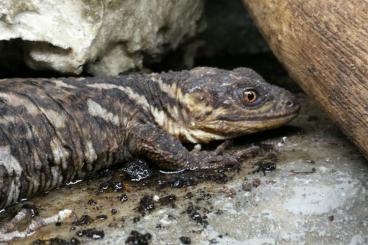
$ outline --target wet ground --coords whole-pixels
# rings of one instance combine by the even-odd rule
[[[98,177],[59,189],[31,200],[37,206],[41,217],[49,217],[64,209],[73,210],[75,215],[60,222],[44,227],[28,238],[12,242],[12,244],[47,244],[46,240],[52,244],[77,244],[81,243],[96,244],[153,244],[368,244],[368,163],[314,104],[302,94],[298,94],[304,107],[301,114],[289,127],[239,139],[235,142],[238,147],[245,147],[251,142],[261,145],[263,152],[259,156],[244,164],[241,169],[215,173],[179,174],[160,174],[145,168],[115,169],[103,172]],[[151,174],[151,178],[139,181],[122,181],[128,178],[130,172],[142,174],[131,178],[139,179],[147,174]]]

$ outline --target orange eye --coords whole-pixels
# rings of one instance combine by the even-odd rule
[[[250,104],[256,101],[257,100],[257,96],[258,96],[256,91],[251,89],[244,91],[243,94],[243,100],[245,104]]]

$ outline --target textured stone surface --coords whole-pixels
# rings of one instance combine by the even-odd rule
[[[64,73],[79,74],[85,69],[90,73],[97,75],[105,74],[112,75],[135,68],[141,68],[144,59],[158,58],[164,51],[176,48],[181,42],[195,35],[199,29],[198,24],[203,8],[203,1],[197,0],[182,1],[178,0],[144,0],[140,1],[132,0],[98,0],[88,1],[80,0],[76,1],[68,0],[64,1],[48,0],[44,1],[34,0],[0,0],[0,40],[6,41],[15,39],[19,39],[15,50],[22,54],[27,65],[33,69],[41,70],[43,69],[52,70]],[[2,43],[0,47],[2,51],[1,57],[9,57],[8,50],[14,58],[14,50],[5,49]]]

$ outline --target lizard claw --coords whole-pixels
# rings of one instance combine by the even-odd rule
[[[251,158],[257,155],[261,150],[262,149],[258,146],[253,145],[247,148],[236,151],[234,155],[239,161],[244,160],[248,158]]]
[[[229,139],[231,140],[226,140],[223,142],[218,146],[217,147],[214,152],[216,155],[220,155],[223,154],[226,149],[233,144],[233,140]]]

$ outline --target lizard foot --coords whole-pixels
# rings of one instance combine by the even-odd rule
[[[8,233],[20,228],[20,227],[30,223],[30,222],[33,218],[38,216],[39,214],[38,208],[32,203],[30,202],[26,202],[18,205],[13,205],[15,206],[10,207],[8,211],[12,218],[7,222],[2,225],[0,229],[0,233]]]
[[[196,169],[216,169],[230,167],[234,167],[240,165],[240,163],[237,158],[229,154],[225,153],[219,155],[214,152],[204,151],[203,151],[199,154],[195,154],[196,162],[197,162]]]
[[[225,148],[229,146],[232,142],[226,141],[218,147],[215,151],[208,151],[194,152],[192,153],[195,160],[193,166],[189,169],[193,170],[200,169],[207,169],[232,168],[239,168],[244,160],[248,158],[253,157],[260,151],[260,147],[256,146],[252,146],[245,149],[237,150],[231,153],[224,152]]]

